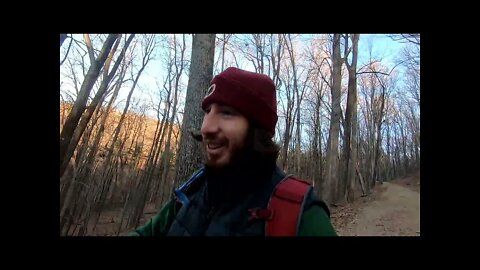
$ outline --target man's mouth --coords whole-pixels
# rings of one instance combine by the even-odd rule
[[[207,143],[207,147],[211,150],[214,150],[219,148],[223,146],[223,144],[219,144],[209,143],[208,145]]]
[[[212,142],[208,143],[207,144],[207,150],[208,154],[213,155],[219,155],[223,150],[226,145],[227,144],[216,142],[214,143]]]

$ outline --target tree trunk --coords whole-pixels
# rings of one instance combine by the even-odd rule
[[[386,128],[386,140],[387,140],[386,144],[387,150],[386,148],[387,153],[388,167],[386,179],[388,181],[392,179],[392,173],[391,175],[392,169],[392,158],[391,154],[390,137],[390,125],[387,125]]]
[[[127,97],[127,101],[125,107],[114,134],[111,145],[110,145],[107,156],[106,163],[107,164],[111,161],[111,157],[114,149],[115,143],[120,132],[120,129],[125,118],[127,112],[129,108],[131,97],[140,77],[142,74],[148,63],[151,59],[151,55],[156,46],[153,35],[148,38],[145,46],[143,49],[143,54],[142,65],[134,81],[130,91]],[[136,208],[135,215],[133,221],[136,225],[142,213],[138,213],[144,210],[143,209],[145,205],[145,197],[142,195],[137,195],[143,198],[143,200],[136,201]],[[147,186],[144,191],[141,189],[137,192],[147,192],[151,182],[148,180]],[[109,179],[108,174],[105,180]],[[128,225],[132,225],[131,223]]]
[[[333,43],[333,53],[332,58],[333,66],[332,79],[333,79],[331,91],[332,99],[332,109],[331,113],[329,135],[327,147],[326,176],[326,180],[324,184],[325,194],[322,196],[327,203],[333,203],[337,199],[335,198],[338,179],[338,146],[340,126],[340,119],[341,109],[340,105],[341,93],[341,82],[342,76],[341,74],[342,60],[340,56],[340,34],[334,34]]]
[[[107,76],[105,76],[91,104],[88,106],[86,111],[83,115],[78,125],[75,129],[73,137],[71,141],[65,154],[64,161],[60,168],[60,174],[63,175],[63,173],[83,133],[95,110],[101,103],[105,97],[105,93],[111,80],[112,80],[119,66],[123,59],[125,52],[134,36],[132,33],[127,41],[112,70]],[[111,62],[113,55],[108,60]],[[113,54],[116,48],[117,47],[110,53]],[[119,44],[117,42],[116,46]],[[105,64],[108,65],[108,62]]]
[[[381,185],[383,182],[383,178],[382,180],[379,176],[379,167],[378,163],[379,163],[381,145],[382,137],[381,129],[382,127],[384,114],[385,104],[386,94],[386,90],[384,85],[382,85],[382,91],[381,98],[380,111],[378,112],[377,125],[377,137],[375,154],[374,181],[379,181]]]
[[[282,168],[284,171],[288,171],[288,160],[289,152],[288,152],[291,139],[292,139],[293,122],[294,114],[295,95],[292,88],[290,81],[291,80],[289,71],[287,70],[286,78],[284,80],[287,107],[283,109],[285,109],[285,129],[283,138],[282,157]]]
[[[296,109],[294,115],[296,128],[295,141],[295,158],[293,161],[294,169],[292,173],[299,174],[300,170],[301,148],[301,122],[300,124],[301,101],[298,84],[297,67],[295,61],[295,57],[294,50],[290,34],[288,34],[288,38],[286,44],[287,50],[289,54],[293,73],[293,95],[295,95],[296,103]],[[291,131],[290,134],[294,134]]]
[[[346,189],[344,192],[346,199],[352,203],[355,198],[354,192],[355,188],[355,171],[354,167],[357,159],[357,144],[356,140],[357,136],[356,132],[357,120],[357,90],[356,69],[358,53],[358,44],[359,34],[352,34],[352,45],[353,49],[352,56],[352,62],[350,65],[347,60],[346,62],[349,74],[348,85],[348,92],[345,122],[345,137],[344,158],[346,173],[345,185]]]
[[[172,109],[172,113],[168,123],[169,129],[164,153],[162,163],[162,171],[161,182],[165,184],[163,189],[162,196],[160,203],[163,203],[163,199],[164,195],[168,192],[171,185],[172,184],[168,182],[168,178],[171,167],[171,145],[172,135],[174,128],[174,123],[177,112],[178,99],[179,85],[180,79],[183,73],[184,64],[183,66],[184,59],[185,45],[185,36],[183,36],[183,45],[180,54],[180,66],[178,65],[176,57],[177,52],[175,48],[175,53],[174,62],[175,68],[174,79],[175,81],[173,89],[174,91],[174,96]]]
[[[83,82],[77,98],[64,125],[60,135],[60,176],[62,176],[68,162],[69,158],[66,157],[66,154],[78,123],[85,109],[90,92],[99,75],[101,69],[114,43],[118,36],[117,34],[110,34],[107,38],[97,58],[92,62]],[[67,160],[65,165],[64,163],[66,158]]]
[[[183,117],[182,130],[180,141],[180,150],[176,161],[175,188],[180,183],[187,180],[190,175],[201,166],[202,160],[202,151],[201,146],[190,134],[191,131],[198,131],[200,130],[203,117],[203,113],[200,106],[202,100],[206,93],[213,75],[213,69],[215,42],[215,34],[194,34],[192,42],[192,52],[189,78],[186,96],[185,108]]]

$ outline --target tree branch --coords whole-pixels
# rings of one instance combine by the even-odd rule
[[[91,64],[92,66],[95,62],[95,57],[92,44],[90,39],[89,34],[84,34],[84,37],[86,44],[89,56]]]
[[[377,71],[366,71],[364,72],[359,72],[355,73],[358,75],[363,74],[378,74],[387,75],[387,76],[391,74]]]
[[[73,42],[73,37],[70,41],[69,45],[67,49],[67,51],[64,58],[60,63],[60,66],[63,64],[67,57],[71,46]],[[66,38],[68,38],[67,36]]]

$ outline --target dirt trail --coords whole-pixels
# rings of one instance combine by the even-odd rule
[[[377,191],[375,200],[369,201],[355,211],[356,213],[346,225],[337,229],[338,235],[343,236],[420,236],[420,201],[419,184],[412,184],[419,187],[412,187],[411,180],[405,185],[406,181],[396,181],[394,182],[384,182]]]

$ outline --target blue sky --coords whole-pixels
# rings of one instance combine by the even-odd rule
[[[392,68],[396,63],[396,58],[404,44],[394,41],[388,36],[381,34],[361,34],[359,42],[359,50],[358,69],[369,60],[369,46],[372,46],[372,57],[378,59],[382,59],[382,64]],[[160,84],[163,80],[165,68],[161,61],[159,53],[157,53],[157,58],[151,61],[148,65],[140,79],[138,86],[134,93],[134,97],[145,100],[149,100],[150,98],[146,92],[151,92],[156,91],[157,87],[155,83],[156,79]],[[125,87],[120,93],[119,98],[125,100],[128,93],[129,87]],[[187,36],[186,44],[188,49],[191,47],[191,37]],[[186,84],[188,79],[185,75],[182,80],[185,85],[184,91],[186,91]],[[83,40],[83,35],[75,35],[76,40]],[[67,39],[61,47],[68,47],[69,39]],[[67,80],[60,75],[60,80],[65,82]],[[188,52],[188,60],[190,60],[190,52]],[[121,109],[124,102],[119,104]],[[61,59],[63,58],[63,54],[61,53]],[[177,35],[177,37],[181,37],[181,35]],[[66,88],[66,84],[62,87]],[[184,93],[181,96],[184,96]]]
[[[380,34],[361,34],[359,42],[359,57],[358,62],[363,63],[367,62],[369,55],[369,47],[372,46],[372,57],[381,58],[383,64],[388,66],[391,68],[396,64],[395,59],[404,45],[398,41],[394,41],[386,35]]]

